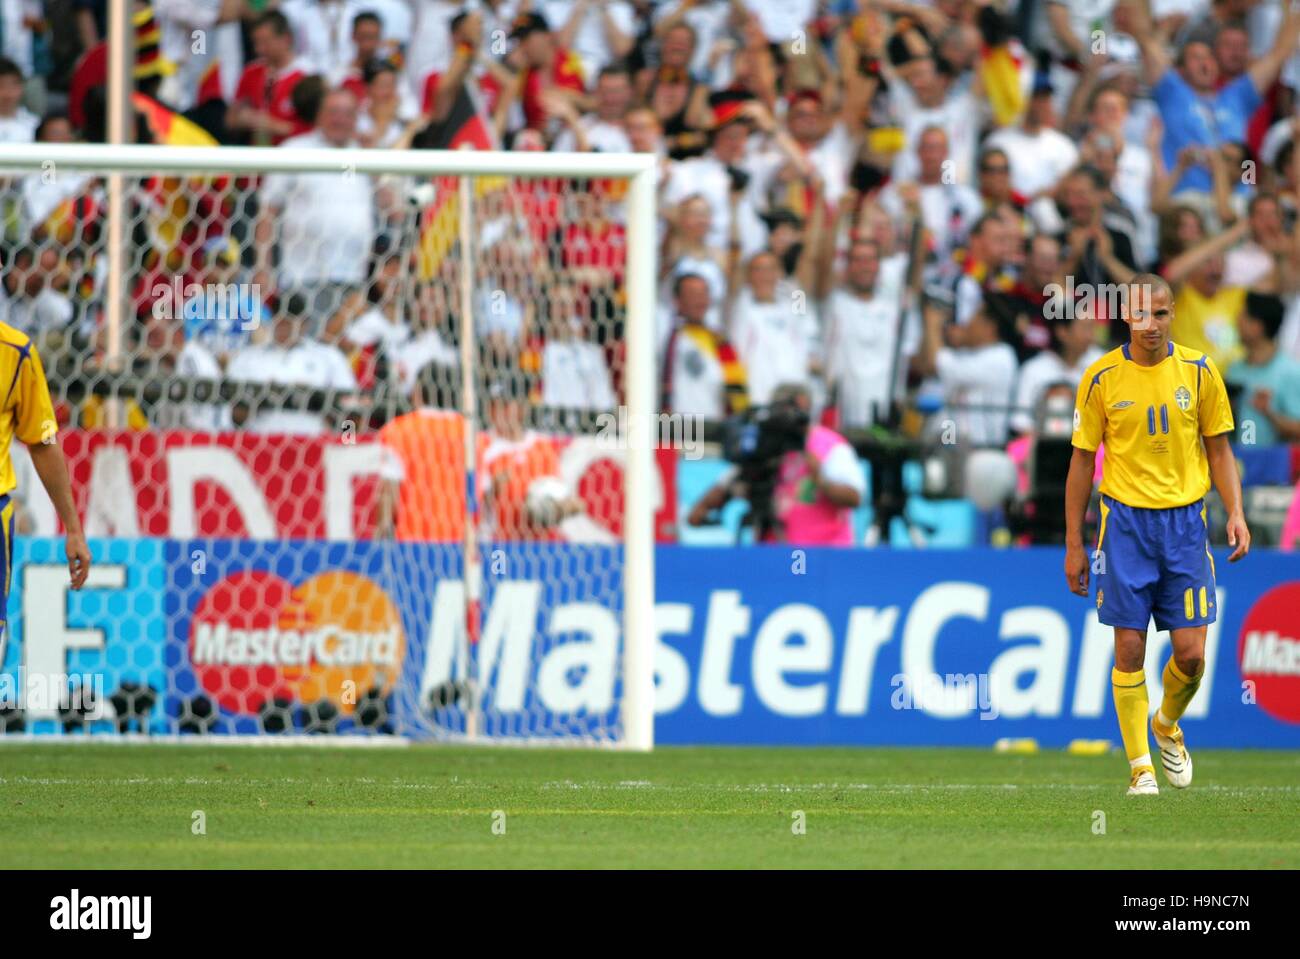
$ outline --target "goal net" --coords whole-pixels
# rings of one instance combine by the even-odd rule
[[[0,735],[402,738],[652,747],[653,515],[659,484],[649,438],[653,391],[653,157],[331,149],[154,148],[40,144],[4,147],[3,320],[32,337],[45,366],[95,566],[83,592],[68,592],[56,518],[20,448],[15,450],[19,537],[0,672]]]

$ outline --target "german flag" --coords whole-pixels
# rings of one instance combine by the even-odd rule
[[[220,62],[214,58],[209,64],[201,76],[197,87],[196,104],[203,104],[211,101],[224,99],[224,94],[222,89],[221,80]]]
[[[1025,111],[1025,101],[1021,78],[1025,58],[1023,49],[1012,34],[1010,21],[991,7],[986,6],[980,10],[978,24],[983,42],[977,72],[979,80],[989,101],[996,123],[999,127],[1013,125]]]
[[[64,200],[49,214],[37,231],[40,236],[53,238],[60,246],[67,247],[84,243],[94,243],[98,239],[102,211],[99,204],[91,194],[82,194]]]
[[[428,280],[438,275],[445,259],[456,246],[459,236],[459,182],[457,177],[437,177],[433,179],[434,199],[421,213],[419,244],[417,250],[417,274],[420,280]],[[473,199],[480,199],[488,193],[507,188],[508,180],[503,177],[479,177],[474,180]]]
[[[412,139],[412,148],[445,150],[468,148],[487,150],[495,148],[496,144],[491,130],[484,119],[484,115],[471,91],[472,78],[467,77],[461,86],[446,117],[441,120],[431,122]]]
[[[145,259],[146,268],[176,272],[190,270],[193,257],[210,234],[223,232],[230,213],[229,179],[226,175],[206,176],[202,175],[180,176],[152,175],[143,180],[142,185],[147,214],[145,223],[150,239],[150,250]],[[132,94],[132,107],[143,117],[154,144],[168,146],[215,146],[219,142],[203,128],[154,99],[138,92]]]
[[[1023,112],[1025,105],[1020,76],[1022,61],[1010,47],[1005,45],[994,48],[985,48],[980,57],[979,74],[997,125],[1001,127],[1014,124]]]
[[[454,177],[438,177],[433,179],[434,199],[421,213],[420,238],[417,254],[418,274],[421,279],[428,279],[438,274],[445,258],[457,243],[459,228],[458,179]],[[488,150],[496,148],[495,139],[472,92],[473,79],[468,79],[458,92],[446,117],[440,121],[432,122],[413,137],[412,147],[419,149],[453,150],[458,149]],[[481,177],[475,179],[474,196],[478,198],[491,191],[503,188],[507,181],[500,177]]]
[[[135,91],[131,98],[134,109],[144,117],[155,144],[170,146],[216,146],[219,142],[201,127],[150,97]]]

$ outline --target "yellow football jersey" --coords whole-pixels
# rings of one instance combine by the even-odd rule
[[[10,448],[14,438],[28,445],[50,440],[57,432],[57,425],[44,371],[35,346],[25,334],[6,324],[0,322],[0,389],[5,390],[3,402],[0,406],[0,495],[10,493],[16,486],[16,478],[10,454]]]
[[[1214,363],[1206,354],[1170,342],[1168,356],[1153,367],[1142,366],[1130,358],[1128,343],[1106,354],[1088,368],[1079,386],[1074,417],[1073,446],[1092,451],[1104,444],[1102,493],[1131,507],[1162,509],[1187,505],[1201,499],[1210,489],[1209,468],[1202,437],[1231,432],[1234,424],[1226,387]]]

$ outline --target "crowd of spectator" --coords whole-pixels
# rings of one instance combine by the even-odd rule
[[[1034,429],[1041,398],[1127,335],[1104,291],[1151,269],[1176,290],[1174,340],[1207,352],[1240,390],[1238,416],[1256,445],[1300,440],[1300,290],[1299,11],[1273,0],[484,0],[161,0],[134,6],[138,140],[181,144],[186,131],[219,143],[328,148],[644,151],[658,155],[657,366],[664,409],[716,419],[769,399],[783,383],[803,386],[822,420],[849,431],[898,420],[899,403],[956,427],[961,443],[997,447]],[[409,394],[427,365],[455,369],[460,298],[453,183],[340,173],[133,180],[131,304],[124,349],[140,372],[285,383],[364,394],[384,385]],[[531,402],[570,409],[607,409],[622,390],[625,234],[622,184],[548,178],[476,185],[474,311],[484,366],[509,371]],[[30,172],[4,180],[1,315],[84,373],[105,363],[104,180],[92,174]],[[105,139],[105,0],[5,2],[0,67],[0,143]],[[326,428],[328,415],[194,403],[132,409],[130,423],[308,432]],[[103,422],[93,395],[70,413],[84,426]],[[233,301],[205,283],[241,290]]]

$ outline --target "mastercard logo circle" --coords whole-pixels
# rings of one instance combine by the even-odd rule
[[[1238,650],[1242,678],[1253,683],[1256,703],[1270,715],[1285,722],[1300,723],[1300,583],[1291,583],[1269,589],[1253,606],[1244,619]]]
[[[351,714],[358,699],[373,686],[389,691],[400,671],[405,649],[405,638],[398,610],[383,589],[366,577],[352,572],[334,571],[317,574],[296,585],[268,571],[247,571],[228,576],[209,590],[195,608],[189,640],[189,655],[199,684],[226,712],[255,715],[268,699],[284,698],[305,704],[323,699],[333,701],[344,715]]]

